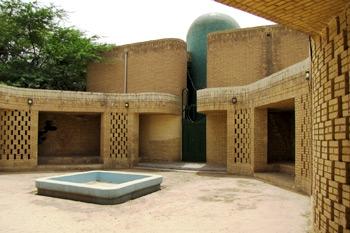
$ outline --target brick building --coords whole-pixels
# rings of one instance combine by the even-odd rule
[[[225,166],[229,173],[249,175],[267,171],[284,172],[293,176],[296,188],[313,196],[313,224],[315,232],[350,232],[350,104],[349,89],[350,55],[349,51],[350,37],[350,7],[346,0],[326,0],[315,5],[313,0],[294,1],[218,0],[223,3],[275,21],[282,25],[220,31],[209,33],[207,39],[207,87],[196,91],[196,110],[206,115],[205,132],[205,159],[208,164]],[[77,92],[34,90],[0,86],[0,170],[32,170],[42,166],[70,163],[70,167],[80,163],[89,164],[95,168],[130,167],[142,161],[181,161],[183,144],[184,91],[188,85],[188,64],[190,57],[186,50],[186,42],[176,39],[163,39],[115,47],[111,52],[106,53],[102,62],[90,65],[87,80],[87,92]]]

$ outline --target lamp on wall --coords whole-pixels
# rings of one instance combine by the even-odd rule
[[[30,106],[33,105],[33,99],[32,98],[28,98],[27,100],[27,104]]]
[[[234,96],[234,98],[233,96],[231,100],[232,104],[236,104],[238,102],[237,97]]]
[[[129,103],[127,102],[125,102],[125,108],[129,108]]]
[[[305,80],[307,80],[307,82],[310,78],[310,73],[308,69],[306,72],[305,70]]]

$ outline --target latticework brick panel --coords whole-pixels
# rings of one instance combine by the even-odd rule
[[[248,109],[239,109],[234,111],[233,119],[234,123],[233,138],[234,142],[233,140],[234,163],[238,163],[249,164],[251,160],[250,153],[250,113]]]
[[[325,29],[320,37],[313,37],[313,76],[314,80],[313,91],[313,133],[314,137],[313,144],[313,171],[314,223],[314,232],[350,232],[350,152],[349,129],[350,131],[349,90],[350,54],[350,7],[342,13],[333,19]]]
[[[4,161],[23,160],[31,160],[31,116],[29,112],[25,111],[12,110],[8,110],[0,109],[0,160]]]
[[[117,159],[124,159],[128,157],[128,113],[112,112],[110,114],[110,158]]]

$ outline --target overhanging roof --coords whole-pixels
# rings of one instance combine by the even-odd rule
[[[250,13],[287,26],[311,34],[316,34],[320,32],[322,28],[325,28],[327,24],[333,16],[339,14],[349,2],[349,0],[216,0],[216,1]]]

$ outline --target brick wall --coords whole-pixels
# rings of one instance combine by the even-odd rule
[[[227,145],[227,119],[226,112],[215,112],[206,115],[206,160],[208,164],[212,164],[225,165],[226,167],[227,159],[226,154],[227,148],[226,143]]]
[[[47,113],[39,113],[39,130],[43,130],[45,126],[45,121],[51,121],[53,126],[58,128],[54,131],[49,131],[45,134],[45,138],[39,146],[38,151],[38,157],[62,157],[68,156],[73,158],[77,156],[100,156],[100,124],[101,122],[99,114],[88,114],[80,113],[76,114],[62,113]]]
[[[165,115],[145,114],[140,116],[140,136],[139,141],[140,149],[139,147],[140,160],[145,161],[181,161],[181,126],[182,128],[181,120],[181,116],[171,115]]]
[[[164,40],[151,41],[121,46],[114,48],[113,51],[106,53],[102,62],[89,65],[87,79],[87,91],[101,92],[124,93],[125,56],[127,51],[127,89],[128,93],[152,92],[157,92],[168,93],[181,96],[182,89],[186,87],[187,58],[186,45],[183,41],[176,39],[162,39]]]
[[[326,28],[322,31],[320,36],[313,36],[312,55],[313,94],[312,98],[313,112],[313,132],[314,136],[313,143],[313,180],[314,230],[318,232],[350,232],[350,134],[350,106],[349,83],[350,61],[350,7],[348,6],[342,13],[331,20]]]
[[[291,65],[303,60],[309,56],[308,47],[308,37],[303,33],[277,25],[278,26],[267,26],[212,33],[208,35],[208,79],[207,77],[208,87],[216,87],[237,86],[249,84],[254,82]]]
[[[166,114],[181,119],[181,102],[178,96],[163,93],[113,94],[43,90],[17,88],[0,85],[0,170],[11,170],[34,169],[38,166],[38,132],[45,120],[55,120],[59,129],[48,133],[47,139],[42,146],[40,156],[51,156],[100,155],[104,167],[108,168],[129,167],[137,163],[139,159],[139,114]],[[177,144],[177,148],[179,152],[182,144]],[[39,111],[41,115],[40,119],[41,123],[39,128]],[[101,118],[91,120],[90,116]],[[27,104],[29,99],[33,104]]]
[[[254,172],[261,172],[266,171],[268,170],[267,161],[268,163],[267,156],[267,152],[268,146],[267,148],[268,140],[268,131],[267,133],[268,127],[268,115],[267,117],[268,112],[267,108],[255,108],[254,111],[252,122],[254,124],[252,132],[253,132],[252,141],[253,153],[252,164],[252,168]]]
[[[313,220],[314,232],[350,232],[350,164],[349,120],[350,108],[349,84],[350,58],[350,6],[348,0],[325,0],[316,5],[313,0],[293,1],[285,1],[273,0],[266,4],[266,2],[255,0],[216,0],[261,16],[307,32],[312,36],[312,129],[313,138],[312,142],[313,168],[312,174],[313,180],[312,184],[313,200]]]
[[[290,108],[295,101],[295,147],[296,151],[295,158],[295,183],[298,188],[307,193],[311,194],[311,175],[312,169],[311,156],[311,150],[305,148],[311,145],[310,141],[312,137],[310,127],[311,112],[310,101],[310,81],[305,80],[305,71],[310,70],[310,61],[307,59],[253,83],[244,86],[234,87],[210,88],[198,91],[198,110],[209,115],[218,111],[227,111],[227,170],[232,173],[243,174],[253,174],[253,172],[269,171],[267,160],[268,127],[267,118],[268,109],[272,107],[279,109]],[[237,98],[237,104],[232,104],[232,96]],[[218,125],[211,124],[212,130],[218,128]]]
[[[113,54],[112,52],[106,54],[103,60],[99,63],[95,63],[89,64],[88,68],[87,77],[87,91],[99,92],[112,93],[124,93],[124,58],[121,56],[112,58]]]
[[[296,122],[295,129],[296,134],[295,137],[295,160],[296,186],[302,190],[306,190],[307,193],[312,193],[311,189],[312,179],[312,115],[311,94],[310,92],[299,96],[295,98],[295,118]]]

